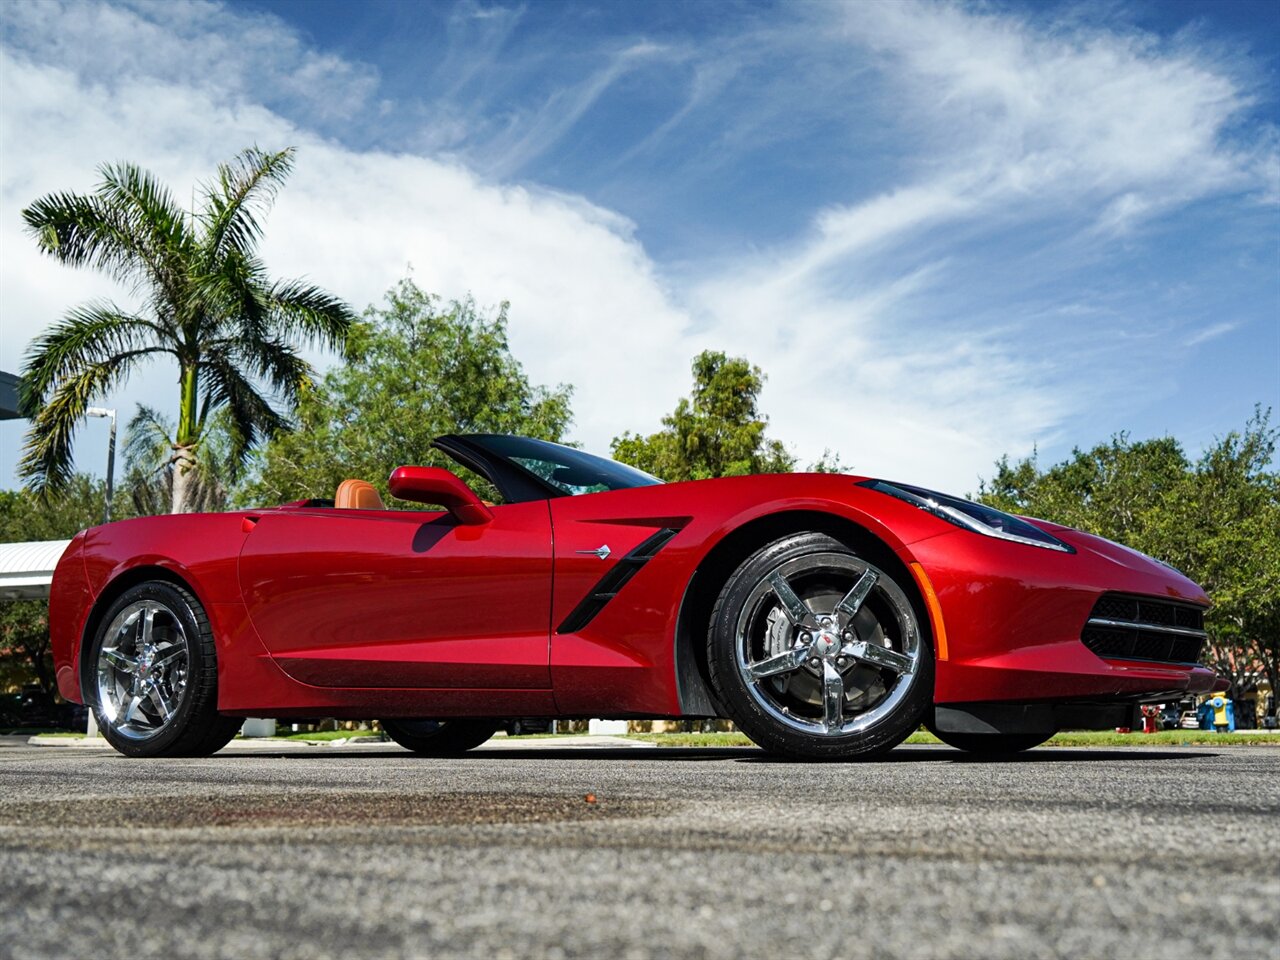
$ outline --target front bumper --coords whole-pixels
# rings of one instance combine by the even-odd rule
[[[1216,678],[1211,670],[1199,665],[1102,658],[1092,653],[1080,637],[1099,596],[1114,592],[1207,606],[1207,598],[1199,587],[1175,571],[1103,540],[1054,528],[1053,533],[1071,541],[1077,552],[1072,554],[1041,549],[958,531],[912,544],[910,549],[931,580],[945,625],[948,649],[937,661],[935,704],[1065,702],[1158,702],[1211,691]]]
[[[933,712],[932,730],[973,735],[1020,735],[1031,734],[1049,736],[1061,730],[1104,730],[1122,728],[1138,729],[1141,725],[1141,707],[1135,703],[1122,701],[1113,703],[1099,702],[980,703],[936,705]]]

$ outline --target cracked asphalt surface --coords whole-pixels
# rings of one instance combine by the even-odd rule
[[[1280,958],[1280,748],[1038,749],[1015,761],[975,761],[947,748],[901,747],[879,762],[820,766],[776,761],[757,751],[560,746],[558,741],[495,741],[461,759],[422,760],[392,746],[305,747],[229,752],[204,760],[134,761],[106,751],[28,746],[21,740],[0,744],[0,957],[33,957],[696,957],[953,957]]]

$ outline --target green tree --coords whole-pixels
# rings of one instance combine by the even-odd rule
[[[136,313],[104,301],[80,305],[29,346],[23,373],[23,408],[33,421],[20,467],[21,476],[37,491],[58,490],[72,478],[74,433],[89,405],[124,382],[145,360],[170,356],[178,365],[179,401],[173,444],[172,512],[186,512],[192,506],[187,484],[212,413],[226,408],[233,424],[234,457],[239,462],[261,437],[274,435],[286,422],[267,397],[270,392],[292,405],[310,380],[311,367],[297,352],[296,343],[340,347],[353,317],[348,307],[319,288],[300,281],[272,281],[256,252],[264,215],[292,167],[293,149],[269,153],[251,147],[218,168],[217,177],[199,187],[200,207],[183,211],[156,177],[132,164],[103,165],[100,184],[92,194],[51,193],[22,212],[28,229],[42,250],[65,264],[99,269],[143,295],[145,307]]]
[[[846,472],[846,467],[842,463],[838,452],[834,452],[827,448],[818,460],[810,464],[808,472],[817,473],[840,474]]]
[[[17,600],[0,603],[0,693],[18,693],[27,685],[33,683],[39,686],[42,699],[49,704],[53,703],[57,693],[48,626],[48,602],[44,600]]]
[[[373,482],[386,496],[386,481],[394,466],[405,464],[457,466],[429,446],[433,437],[452,432],[514,433],[558,442],[571,422],[570,387],[547,388],[531,385],[520,364],[511,354],[507,338],[507,303],[493,317],[481,314],[471,299],[445,304],[407,278],[388,291],[383,308],[370,308],[349,333],[349,361],[304,391],[297,409],[297,430],[274,437],[256,456],[256,468],[237,496],[247,504],[278,503],[305,497],[331,497],[341,480],[355,476]],[[496,492],[469,476],[482,497],[496,500]]]
[[[1073,526],[1128,545],[1175,566],[1204,587],[1214,604],[1205,621],[1211,639],[1204,659],[1239,690],[1247,675],[1260,668],[1275,690],[1280,689],[1280,473],[1271,468],[1280,432],[1270,424],[1270,412],[1257,409],[1242,431],[1234,431],[1216,441],[1193,463],[1176,440],[1170,437],[1134,442],[1124,433],[1087,451],[1076,449],[1068,460],[1042,470],[1034,456],[1011,464],[1007,457],[998,461],[994,477],[980,486],[979,498],[993,506]]]
[[[70,539],[78,531],[101,522],[105,498],[105,483],[79,473],[70,478],[60,495],[43,499],[30,491],[0,491],[0,543]],[[48,633],[48,602],[42,599],[0,602],[0,689],[10,692],[20,690],[26,683],[37,683],[47,701],[52,703],[56,690]],[[119,519],[133,515],[130,506],[117,498],[112,508]]]
[[[790,472],[796,463],[779,441],[765,437],[767,419],[758,410],[758,398],[765,382],[763,372],[743,358],[729,358],[723,352],[705,351],[693,359],[692,368],[694,383],[691,397],[680,399],[673,413],[663,418],[663,430],[648,436],[626,433],[612,441],[613,457],[670,482],[749,474]]]
[[[1113,540],[1156,547],[1173,504],[1182,494],[1191,466],[1178,442],[1170,437],[1134,442],[1123,432],[1085,452],[1076,448],[1069,459],[1042,472],[1035,454],[1012,465],[1006,456],[997,462],[995,477],[980,486],[980,499],[1000,509],[1037,516],[1094,533]]]

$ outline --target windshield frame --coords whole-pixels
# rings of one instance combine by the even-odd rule
[[[524,459],[541,459],[545,462],[594,469],[610,480],[609,491],[629,489],[662,484],[661,480],[628,465],[561,444],[510,434],[451,434],[436,438],[431,445],[455,461],[483,476],[497,488],[506,503],[517,503],[585,495],[601,491],[575,493],[560,486],[519,462],[519,454],[503,449],[514,444],[527,446],[530,454],[544,453],[545,459],[533,455]]]

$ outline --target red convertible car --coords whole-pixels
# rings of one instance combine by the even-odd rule
[[[394,497],[443,510],[387,510],[371,483],[343,481],[334,500],[306,500],[267,509],[141,518],[92,528],[74,537],[53,578],[50,619],[59,688],[66,699],[89,704],[106,739],[125,755],[207,755],[229,742],[245,716],[379,718],[394,740],[425,755],[457,753],[482,743],[508,718],[727,718],[768,751],[799,758],[854,758],[889,751],[923,722],[948,744],[976,752],[1007,753],[1039,744],[1060,728],[1132,726],[1139,705],[1211,690],[1215,677],[1197,662],[1203,640],[1204,591],[1168,565],[1098,537],[904,484],[831,474],[765,475],[665,484],[635,469],[564,446],[510,435],[449,435],[434,445],[501,493],[501,505],[486,504],[456,474],[440,468],[399,466],[388,481]]]

